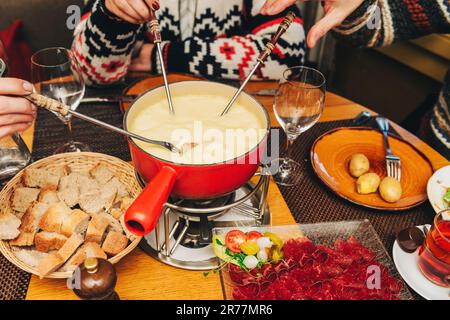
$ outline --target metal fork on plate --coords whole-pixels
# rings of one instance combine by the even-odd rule
[[[376,121],[383,135],[386,148],[386,159],[387,175],[394,178],[400,182],[401,176],[401,161],[399,157],[394,155],[393,154],[389,144],[389,134],[388,136],[389,128],[389,123],[387,119],[382,117],[376,117]]]

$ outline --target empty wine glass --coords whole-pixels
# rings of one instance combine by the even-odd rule
[[[32,80],[35,86],[36,91],[43,95],[60,101],[69,106],[71,110],[76,110],[85,93],[85,84],[82,76],[81,69],[75,57],[71,51],[65,48],[56,47],[41,50],[33,55],[31,61]],[[72,123],[72,119],[71,115],[63,116],[58,113],[55,113],[61,121],[65,124],[67,139],[67,143],[57,148],[54,154],[69,152],[91,151],[86,144],[73,141]]]
[[[274,112],[277,119],[287,136],[287,147],[286,156],[282,158],[276,159],[271,162],[271,169],[275,182],[284,186],[290,186],[298,184],[302,177],[300,164],[295,161],[291,158],[292,150],[292,146],[300,134],[311,128],[319,119],[323,111],[325,101],[326,83],[325,78],[322,73],[314,69],[306,67],[293,67],[285,70],[281,79],[279,85],[274,101]]]

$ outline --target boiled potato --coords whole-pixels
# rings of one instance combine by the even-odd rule
[[[357,183],[357,192],[360,194],[368,194],[376,192],[380,184],[380,177],[375,173],[365,173],[358,178]]]
[[[379,192],[381,197],[386,201],[392,203],[396,202],[401,199],[402,193],[402,189],[401,185],[399,181],[391,177],[385,177],[381,182],[379,188]]]
[[[370,164],[368,159],[364,154],[358,153],[353,155],[350,161],[349,166],[349,171],[352,176],[356,178],[357,178],[366,173],[369,171]]]

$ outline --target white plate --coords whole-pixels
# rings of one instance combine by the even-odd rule
[[[427,186],[427,192],[429,200],[434,209],[437,213],[442,211],[446,209],[443,199],[444,194],[446,193],[446,189],[450,187],[450,165],[437,170],[429,180]]]
[[[418,249],[413,253],[407,253],[401,249],[396,240],[393,247],[393,259],[398,271],[407,284],[420,295],[426,299],[431,300],[450,300],[450,288],[446,288],[436,285],[425,277],[420,270],[417,263],[418,255]],[[418,227],[423,229],[423,225]],[[432,227],[428,225],[429,228]]]

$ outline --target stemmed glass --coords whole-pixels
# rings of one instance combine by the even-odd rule
[[[56,47],[41,50],[33,55],[31,61],[32,80],[35,86],[36,91],[43,95],[60,101],[66,104],[72,110],[76,110],[85,93],[85,86],[80,67],[75,57],[71,51],[65,48]],[[55,154],[69,152],[91,151],[86,144],[73,141],[72,122],[72,117],[69,115],[65,116],[55,113],[58,117],[65,125],[66,130],[67,142],[56,149]]]
[[[302,66],[285,69],[274,100],[274,112],[277,119],[287,136],[287,147],[286,156],[282,158],[276,159],[271,162],[271,169],[275,182],[284,186],[292,186],[298,184],[302,177],[300,164],[295,161],[291,158],[292,150],[292,146],[300,134],[311,128],[319,119],[324,109],[326,86],[325,76],[317,70]]]

